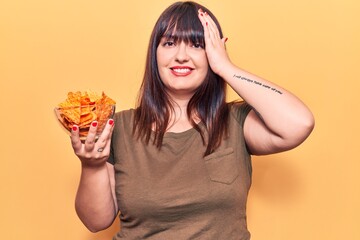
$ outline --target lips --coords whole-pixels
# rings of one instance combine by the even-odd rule
[[[193,68],[186,66],[175,66],[170,68],[172,72],[175,76],[186,76],[190,74],[191,74],[192,70],[194,70]]]

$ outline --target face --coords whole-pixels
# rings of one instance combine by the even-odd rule
[[[170,39],[162,38],[158,47],[157,48],[157,61],[159,73],[162,81],[166,87],[167,92],[172,96],[184,96],[191,97],[204,80],[208,71],[208,63],[205,50],[200,44],[186,43],[183,41],[176,42]]]

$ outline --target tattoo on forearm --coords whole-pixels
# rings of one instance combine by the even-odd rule
[[[283,93],[274,87],[272,87],[268,85],[262,83],[258,81],[253,80],[239,75],[234,74],[233,77],[236,78],[237,78],[244,81],[258,85],[275,92],[275,93],[282,94],[283,94]]]

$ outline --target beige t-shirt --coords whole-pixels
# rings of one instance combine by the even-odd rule
[[[202,239],[250,240],[250,234],[247,229],[246,218],[246,204],[248,193],[251,183],[251,159],[245,145],[243,133],[243,122],[250,109],[248,104],[237,104],[232,106],[229,121],[229,136],[223,140],[221,146],[213,153],[204,158],[205,147],[202,142],[200,134],[194,129],[179,133],[166,132],[160,151],[150,142],[147,146],[143,141],[139,141],[132,135],[134,110],[132,109],[116,113],[115,118],[115,127],[112,140],[112,149],[109,161],[115,165],[116,195],[120,212],[121,229],[113,239],[159,239],[163,240]],[[200,123],[200,127],[205,127]]]

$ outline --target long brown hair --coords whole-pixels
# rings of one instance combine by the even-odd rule
[[[194,2],[189,1],[187,2],[177,2],[168,7],[161,15],[156,23],[151,36],[148,49],[145,72],[142,84],[139,93],[137,107],[135,111],[134,126],[133,130],[137,137],[144,139],[148,144],[153,133],[154,133],[153,143],[159,148],[161,148],[163,137],[169,124],[170,114],[174,111],[173,102],[167,93],[159,75],[156,51],[162,37],[172,38],[176,41],[180,41],[196,43],[202,45],[205,49],[204,32],[203,27],[198,17],[198,11],[201,7],[203,11],[208,13],[218,26],[221,38],[223,35],[219,24],[215,17],[208,9],[201,5]],[[229,112],[226,102],[226,84],[224,80],[213,72],[209,66],[207,75],[190,100],[187,107],[187,114],[192,125],[201,135],[204,145],[208,144],[204,156],[212,153],[220,144],[222,139],[227,132],[227,123]],[[206,132],[203,132],[190,116],[196,115],[206,127]],[[153,132],[153,125],[155,128]]]

